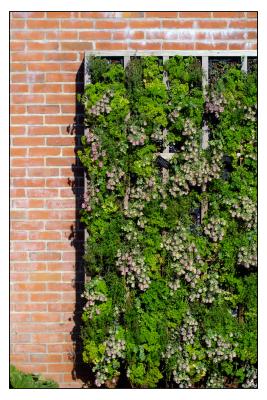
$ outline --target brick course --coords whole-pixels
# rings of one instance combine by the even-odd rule
[[[80,226],[75,223],[78,203],[77,197],[82,191],[81,169],[76,162],[74,149],[79,145],[79,133],[80,109],[76,103],[76,91],[81,89],[83,81],[81,70],[85,50],[193,50],[253,50],[257,48],[257,12],[143,12],[12,12],[10,16],[11,40],[11,208],[11,361],[25,371],[41,373],[58,381],[61,387],[81,387],[81,379],[73,380],[74,339],[78,331],[74,326],[79,317],[75,303],[81,275],[77,271],[82,253],[81,249],[82,233]]]

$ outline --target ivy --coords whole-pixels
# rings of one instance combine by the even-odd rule
[[[247,75],[236,65],[218,65],[205,96],[202,89],[202,70],[198,58],[174,56],[164,64],[156,57],[132,58],[125,70],[120,64],[97,58],[90,58],[91,84],[87,85],[80,99],[85,108],[86,131],[82,139],[82,149],[78,154],[87,174],[87,189],[81,211],[81,219],[88,232],[85,260],[88,278],[83,295],[85,299],[82,330],[83,358],[96,377],[91,385],[110,387],[122,385],[137,388],[177,387],[183,388],[228,387],[256,387],[257,383],[257,181],[257,81],[255,68]],[[174,155],[166,163],[164,173],[159,160],[167,145]],[[209,144],[207,148],[202,148],[203,124],[208,132]]]

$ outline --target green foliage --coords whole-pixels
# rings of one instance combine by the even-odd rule
[[[57,383],[52,380],[45,379],[42,377],[38,375],[32,374],[28,374],[24,373],[16,368],[15,366],[11,365],[10,368],[10,388],[19,389],[46,389],[57,388],[59,387]]]
[[[256,222],[257,180],[257,124],[257,83],[255,70],[245,75],[238,66],[217,66],[207,93],[203,94],[201,65],[195,57],[171,57],[165,64],[155,57],[132,58],[125,71],[121,65],[96,58],[90,60],[91,84],[87,85],[81,99],[85,109],[85,122],[88,128],[83,138],[79,156],[87,174],[87,190],[81,212],[81,219],[88,232],[85,260],[88,276],[84,294],[85,301],[82,319],[83,358],[95,375],[95,386],[116,387],[119,378],[130,387],[142,388],[173,387],[225,387],[226,382],[243,387],[255,387],[257,360],[257,227]],[[174,148],[173,157],[168,162],[168,175],[160,168],[159,157],[166,145]],[[204,123],[209,134],[209,144],[206,149],[201,146]]]

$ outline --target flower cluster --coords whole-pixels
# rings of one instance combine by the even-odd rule
[[[116,186],[121,183],[121,178],[125,175],[124,171],[122,169],[113,167],[114,168],[110,171],[108,171],[107,170],[106,175],[108,179],[107,184],[107,189],[111,190],[111,191],[115,190]]]
[[[224,219],[216,217],[211,217],[208,222],[204,227],[204,232],[213,242],[217,242],[222,240],[226,232],[226,227],[227,223]]]
[[[104,113],[108,114],[111,112],[111,108],[109,104],[112,97],[113,97],[113,93],[111,90],[107,90],[107,91],[100,100],[95,103],[92,107],[87,110],[88,112],[88,114],[92,114],[93,115],[98,116],[102,113]]]
[[[207,355],[210,360],[212,360],[212,362],[216,364],[227,360],[231,361],[237,356],[235,351],[235,347],[238,347],[236,343],[232,344],[232,343],[226,341],[221,335],[217,334],[212,334],[207,337],[204,337],[205,344],[207,348]]]
[[[144,145],[145,139],[146,139],[146,135],[143,127],[130,126],[129,131],[130,129],[130,133],[127,138],[128,140],[133,146]]]
[[[142,291],[146,290],[149,286],[151,281],[148,275],[148,269],[145,262],[144,258],[141,254],[138,244],[135,248],[130,251],[126,252],[122,252],[122,251],[118,249],[117,256],[116,266],[122,275],[126,277],[126,281],[128,285],[132,288],[137,287]]]
[[[219,147],[211,149],[212,156],[210,162],[200,150],[199,140],[195,138],[195,139],[186,140],[184,144],[181,148],[183,152],[180,157],[183,162],[179,167],[175,167],[176,171],[175,175],[170,178],[171,185],[169,189],[170,194],[175,197],[189,193],[191,187],[197,186],[201,187],[205,187],[205,185],[213,179],[219,178],[222,170],[222,157],[223,155]],[[185,131],[188,134],[192,135],[192,128],[189,123]]]
[[[247,196],[239,196],[236,201],[227,200],[226,203],[231,205],[230,213],[232,217],[234,217],[243,221],[248,229],[254,228],[256,227],[257,215],[257,207],[255,203]]]
[[[218,373],[214,372],[209,377],[206,383],[207,388],[218,388],[216,389],[224,388],[224,379],[222,375],[221,377]]]
[[[242,388],[258,388],[258,376],[257,369],[248,365],[246,367],[246,379],[244,383],[242,384]]]
[[[169,114],[169,118],[171,122],[175,123],[175,122],[179,116],[180,114],[181,107],[177,106],[178,107],[175,107],[173,111]]]
[[[238,254],[238,263],[239,265],[243,265],[246,268],[254,267],[257,266],[257,248],[256,243],[253,243],[251,246],[247,247],[241,247],[240,250]]]
[[[117,332],[113,333],[110,330],[110,335],[108,339],[102,343],[105,348],[105,350],[101,360],[93,367],[93,371],[96,372],[95,386],[99,387],[106,383],[110,379],[114,384],[118,375],[119,377],[119,371],[117,371],[119,365],[118,361],[125,358],[125,339],[118,339]],[[110,376],[109,370],[109,366],[112,366],[113,377]]]
[[[209,272],[202,275],[202,277],[201,284],[199,280],[199,285],[198,285],[192,290],[191,291],[189,298],[190,302],[192,302],[196,300],[205,304],[213,303],[213,302],[218,294],[222,293],[222,289],[219,286],[219,275],[216,273],[213,273]]]
[[[244,106],[245,116],[244,114],[244,119],[249,120],[252,122],[255,122],[256,120],[257,112],[256,108],[253,108],[249,106]]]
[[[180,337],[183,342],[187,342],[188,343],[193,344],[194,342],[195,335],[198,329],[198,322],[194,319],[190,313],[191,312],[187,312],[187,314],[183,322],[183,324],[180,330]]]
[[[227,102],[223,95],[215,92],[211,92],[210,96],[206,98],[205,109],[206,113],[214,114],[217,119],[219,118],[220,112],[221,114],[224,110],[225,106],[227,103]]]
[[[92,319],[94,314],[99,315],[100,313],[99,304],[103,303],[107,301],[107,296],[103,293],[104,283],[103,279],[99,278],[98,279],[94,279],[89,281],[87,284],[86,290],[84,292],[81,296],[85,298],[87,301],[83,309],[88,313],[89,319]]]

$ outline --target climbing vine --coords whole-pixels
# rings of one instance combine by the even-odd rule
[[[246,74],[237,66],[227,67],[203,93],[201,66],[196,58],[174,56],[163,64],[157,57],[132,58],[125,70],[119,63],[110,63],[107,59],[90,58],[91,83],[87,85],[80,100],[84,107],[86,128],[79,156],[87,175],[87,188],[81,211],[81,219],[88,231],[85,260],[87,279],[85,286],[82,335],[83,347],[83,360],[94,373],[93,386],[146,388],[167,387],[191,388],[257,387],[257,205],[257,132],[257,79],[255,70]],[[208,145],[203,146],[203,126],[209,138]]]

